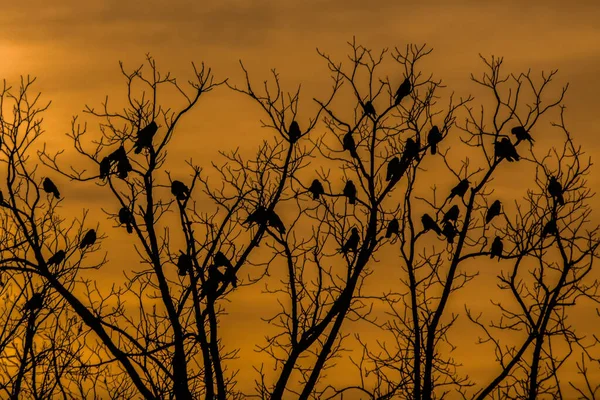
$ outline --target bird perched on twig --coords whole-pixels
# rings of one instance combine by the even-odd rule
[[[398,219],[394,218],[388,224],[385,237],[390,239],[392,235],[394,235],[398,236],[399,232],[399,223]]]
[[[491,246],[490,254],[490,258],[493,259],[495,255],[496,256],[498,257],[498,262],[502,256],[503,247],[503,243],[500,237],[496,236]]]
[[[402,161],[407,162],[413,161],[411,160],[415,158],[418,162],[420,158],[419,155],[420,147],[418,143],[414,140],[412,138],[408,138],[405,143],[404,151],[403,152],[402,157]]]
[[[553,217],[544,227],[541,234],[542,239],[544,239],[548,234],[556,235],[558,234],[558,230],[556,221]]]
[[[171,193],[175,196],[178,201],[185,201],[188,197],[190,193],[190,191],[188,187],[182,182],[177,180],[173,180],[171,186]]]
[[[39,293],[34,293],[26,302],[23,307],[23,311],[32,311],[40,309],[43,307],[43,297],[42,293],[37,292]]]
[[[422,215],[421,220],[423,226],[423,230],[425,231],[432,230],[434,231],[439,235],[443,233],[435,221],[428,213]]]
[[[66,255],[65,251],[61,250],[59,250],[47,260],[47,266],[57,265],[61,264],[64,260],[66,256]]]
[[[400,104],[401,100],[405,97],[409,95],[412,89],[411,83],[409,78],[407,77],[398,88],[395,94],[394,99],[394,105],[396,106]]]
[[[100,178],[103,179],[107,178],[110,174],[111,164],[111,160],[110,156],[105,156],[101,161],[99,166],[100,172]]]
[[[549,180],[548,189],[549,194],[559,203],[557,204],[563,205],[565,204],[563,194],[563,189],[561,184],[557,179],[556,177],[552,176],[551,176]]]
[[[152,141],[153,137],[157,131],[158,127],[154,120],[149,125],[139,130],[137,134],[137,138],[136,142],[134,146],[135,150],[134,149],[135,154],[139,154],[145,147],[152,147]]]
[[[180,255],[178,259],[177,265],[178,269],[178,275],[180,276],[184,276],[188,274],[192,269],[193,264],[190,256],[181,251],[180,250]]]
[[[266,223],[267,221],[267,209],[263,206],[258,206],[257,209],[250,213],[244,222],[244,224],[250,224],[250,226],[256,223],[256,224],[261,225]]]
[[[290,139],[290,142],[294,143],[295,142],[300,138],[301,134],[300,127],[299,129],[299,125],[295,120],[291,122],[291,123],[288,130],[288,134]]]
[[[94,229],[91,229],[87,231],[87,232],[84,236],[80,244],[80,249],[83,249],[94,244],[96,240],[96,233]]]
[[[437,126],[438,125],[434,125],[429,132],[427,137],[428,143],[431,149],[431,155],[435,155],[437,151],[437,145],[442,141],[443,137]]]
[[[313,200],[317,200],[321,197],[320,196],[324,194],[324,188],[322,184],[318,179],[314,179],[311,185],[308,190],[312,195]]]
[[[358,155],[356,149],[356,144],[353,137],[353,133],[351,132],[347,132],[349,133],[346,133],[343,139],[343,150],[345,150],[349,151],[352,157],[357,158],[358,158]]]
[[[401,178],[408,168],[409,162],[403,159],[401,161],[398,157],[394,157],[388,162],[386,177],[386,181],[392,180],[396,182]]]
[[[455,223],[458,219],[460,212],[458,205],[454,205],[446,212],[442,220],[442,223],[445,223],[449,221],[454,221]]]
[[[489,224],[492,219],[497,216],[501,213],[501,203],[499,200],[495,200],[489,208],[486,214],[486,224]]]
[[[60,199],[60,194],[56,186],[50,178],[46,177],[43,182],[43,189],[45,192],[49,194],[53,194],[56,199]]]
[[[452,200],[455,196],[459,196],[463,198],[469,187],[470,183],[467,179],[463,179],[452,189],[450,194],[447,199],[448,200]]]
[[[511,129],[511,133],[516,136],[516,137],[518,141],[522,141],[526,140],[533,144],[534,140],[526,129],[522,126],[518,126]]]
[[[344,196],[348,197],[349,204],[355,204],[357,191],[355,186],[352,181],[353,180],[348,180],[344,188],[343,192]]]
[[[364,103],[363,106],[364,113],[369,116],[375,116],[376,114],[376,113],[375,109],[371,101],[369,100]]]
[[[279,232],[282,234],[285,234],[286,230],[285,226],[280,218],[277,213],[273,210],[268,214],[268,225],[274,228]]]
[[[233,267],[230,260],[225,256],[225,254],[220,251],[219,251],[214,255],[213,259],[214,265],[217,267],[224,266],[229,268]]]
[[[119,211],[118,217],[119,219],[120,224],[125,224],[128,233],[132,233],[133,231],[133,226],[134,218],[130,210],[126,207],[122,207]]]
[[[519,161],[520,157],[510,139],[503,137],[499,142],[495,142],[495,156],[501,160],[506,158],[510,162]]]
[[[458,232],[456,228],[452,223],[448,222],[446,222],[443,227],[442,232],[442,234],[446,237],[449,244],[453,244],[454,243],[454,239]]]
[[[355,252],[357,251],[360,240],[360,237],[358,229],[354,226],[351,230],[351,234],[344,245],[343,245],[341,249],[342,253],[346,254],[350,251]]]

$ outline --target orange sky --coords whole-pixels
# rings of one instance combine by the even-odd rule
[[[230,77],[232,83],[242,83],[238,60],[242,59],[256,82],[262,81],[271,68],[277,68],[290,91],[302,82],[305,98],[324,97],[330,90],[326,66],[316,53],[316,46],[341,59],[347,52],[346,43],[355,35],[359,43],[377,49],[424,42],[435,49],[426,65],[452,89],[463,95],[476,88],[469,80],[469,73],[483,70],[477,54],[505,56],[505,72],[559,68],[558,84],[571,83],[566,99],[568,124],[576,140],[596,160],[600,159],[600,143],[597,130],[600,125],[600,81],[597,77],[600,61],[600,2],[578,1],[576,7],[565,1],[442,1],[288,0],[156,1],[109,0],[103,1],[60,0],[50,7],[46,0],[3,1],[0,14],[0,76],[14,83],[20,74],[38,76],[38,88],[53,104],[46,116],[46,140],[54,150],[70,144],[63,134],[69,130],[71,116],[81,112],[85,103],[98,105],[107,93],[117,99],[124,94],[124,82],[118,69],[119,59],[131,68],[142,63],[147,52],[156,58],[160,69],[184,76],[189,73],[191,61],[208,63],[218,78]],[[191,156],[201,165],[207,165],[218,149],[238,145],[251,150],[260,143],[247,134],[259,129],[259,109],[247,99],[223,87],[203,98],[197,108],[181,125],[180,139],[174,141],[170,155],[172,171],[184,167],[183,161]],[[98,209],[102,199],[76,187],[65,189],[65,200],[62,205],[77,214],[85,207]],[[248,311],[264,305],[260,298],[251,297],[243,310],[232,309],[232,316],[249,319],[256,314]],[[105,243],[106,248],[128,249],[128,244],[112,240]],[[600,172],[595,167],[588,180],[593,188],[600,180]],[[256,326],[247,341],[261,340],[262,333]],[[192,152],[190,136],[202,141]],[[244,370],[241,379],[254,377],[251,370]],[[104,220],[102,228],[110,234],[111,225]],[[243,357],[253,356],[249,348],[242,352]],[[113,254],[110,261],[117,261],[118,256]],[[600,221],[597,210],[593,220]]]

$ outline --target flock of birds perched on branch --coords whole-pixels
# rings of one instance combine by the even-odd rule
[[[427,136],[427,147],[421,148],[418,140],[406,138],[402,155],[393,157],[388,163],[385,180],[392,186],[400,180],[414,160],[420,161],[420,152],[429,148],[432,155],[437,154],[437,147],[443,138],[442,132],[434,124]],[[231,262],[220,250],[213,257],[213,263],[208,269],[208,277],[203,284],[203,295],[215,293],[220,282],[230,282],[234,288],[238,285],[234,267]],[[459,205],[454,205],[441,217],[442,229],[435,219],[426,213],[421,216],[423,232],[432,231],[446,239],[451,245],[458,234],[457,223],[460,213]],[[123,145],[99,162],[100,179],[105,179],[115,173],[121,179],[127,179],[128,175],[133,169]],[[514,145],[506,135],[494,142],[495,160],[499,163],[503,158],[510,162],[519,161],[520,157],[515,146],[526,140],[533,144],[533,139],[525,127],[517,126],[510,131],[518,139]],[[245,220],[243,224],[251,226],[255,224],[265,228],[269,226],[275,228],[281,235],[286,233],[285,225],[275,211],[260,205]],[[157,124],[153,121],[138,131],[133,153],[139,154],[146,148],[153,153],[152,140],[158,129]],[[183,182],[174,179],[171,184],[171,193],[182,207],[190,196],[190,188]],[[339,250],[344,254],[358,251],[361,238],[358,228],[352,227],[349,236]],[[179,276],[185,276],[193,271],[194,258],[186,252],[181,251],[176,264]],[[552,198],[560,205],[564,205],[563,187],[556,177],[551,175],[547,189]],[[135,226],[135,217],[128,207],[122,207],[118,213],[119,223],[125,226],[128,233],[132,233]],[[445,202],[451,202],[456,197],[463,198],[470,186],[469,179],[462,179],[450,192]],[[351,130],[342,138],[342,149],[349,152],[352,158],[359,159],[356,143]],[[412,92],[411,81],[407,77],[394,94],[394,105],[398,106],[404,98]],[[35,293],[24,305],[23,311],[34,311],[43,307],[43,293]],[[346,197],[349,204],[355,205],[357,200],[357,189],[352,180],[347,180],[342,193]],[[314,179],[308,189],[315,201],[326,195],[324,186],[318,179]],[[485,220],[487,225],[503,211],[500,200],[495,200],[487,210]],[[94,229],[89,229],[80,241],[79,248],[84,249],[95,244],[97,236]],[[46,177],[41,185],[45,192],[53,195],[56,199],[60,199],[60,192],[52,180]],[[502,258],[503,246],[502,237],[496,236],[491,246],[490,257]],[[302,135],[298,122],[294,120],[289,126],[288,133],[290,142],[295,143]],[[385,237],[389,239],[394,235],[399,235],[400,225],[399,220],[395,218],[388,222]],[[46,261],[47,266],[58,265],[65,261],[67,255],[64,250],[59,250]],[[542,238],[548,235],[558,233],[556,219],[551,219],[542,229]],[[365,115],[376,116],[376,111],[371,101],[362,104]],[[225,267],[225,272],[220,272],[219,267]],[[4,200],[0,191],[0,202]]]

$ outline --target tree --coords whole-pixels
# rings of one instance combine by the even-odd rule
[[[37,176],[38,164],[28,158],[42,131],[41,113],[48,107],[28,98],[33,80],[24,80],[16,96],[7,85],[0,99],[14,103],[13,120],[2,114],[2,159],[7,173],[2,212],[2,292],[13,294],[2,310],[2,389],[8,396],[53,397],[172,398],[340,398],[345,394],[363,397],[433,399],[450,392],[468,397],[531,398],[562,392],[559,377],[572,354],[581,353],[580,373],[590,378],[585,362],[593,361],[596,342],[587,344],[565,317],[583,299],[599,302],[592,267],[597,254],[598,230],[589,224],[591,192],[584,183],[591,166],[567,129],[562,101],[567,88],[549,94],[556,70],[536,81],[531,73],[502,75],[502,59],[481,57],[487,72],[473,81],[490,91],[491,103],[476,107],[474,98],[449,95],[445,107],[440,103],[445,87],[420,66],[432,50],[420,45],[376,53],[352,41],[347,65],[320,51],[333,79],[329,95],[302,104],[300,90],[285,92],[277,72],[259,91],[242,63],[244,82],[237,85],[215,80],[209,67],[193,65],[193,78],[185,88],[169,74],[161,74],[153,58],[132,72],[121,66],[127,89],[126,108],[117,111],[105,100],[99,109],[88,105],[84,113],[99,127],[90,131],[74,117],[69,137],[83,161],[71,166],[43,147],[38,154],[48,176]],[[251,158],[237,150],[220,152],[223,161],[207,172],[189,160],[189,177],[169,173],[167,151],[181,121],[211,90],[224,86],[251,99],[263,113],[262,126],[276,133]],[[274,375],[258,364],[255,393],[240,392],[232,365],[238,350],[221,341],[226,324],[225,305],[235,290],[248,293],[259,286],[280,305],[280,311],[264,318],[276,331],[258,349],[271,359]],[[496,302],[497,315],[476,313],[479,302],[465,304],[463,316],[484,335],[480,344],[490,346],[498,364],[497,373],[489,382],[472,382],[449,352],[459,315],[448,304],[480,279],[474,261],[484,268],[497,268],[497,286],[511,302]],[[126,284],[100,288],[85,276],[89,269],[101,269],[109,261],[98,253],[112,228],[128,232],[143,266],[125,268]],[[60,203],[69,200],[60,185],[90,182],[111,196],[103,208],[116,227],[90,224],[86,213],[79,221],[60,218]],[[516,170],[531,171],[531,185],[523,196],[494,193],[494,181]],[[561,142],[545,154],[535,133],[553,111]],[[336,364],[356,366],[359,376],[349,385],[332,384],[328,379]],[[378,331],[377,340],[350,331],[362,325]],[[169,90],[184,103],[178,109],[165,103]],[[385,273],[387,287],[369,285]],[[585,388],[572,384],[581,393],[594,393],[593,384]],[[215,208],[202,208],[209,200]]]

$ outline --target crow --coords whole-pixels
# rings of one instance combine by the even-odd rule
[[[431,155],[435,155],[437,151],[437,145],[442,141],[443,137],[437,126],[438,125],[434,125],[429,132],[427,137],[428,143],[428,144],[431,148]]]
[[[57,265],[61,264],[64,260],[66,256],[66,255],[65,251],[61,250],[59,250],[47,260],[47,266]]]
[[[320,196],[324,194],[324,188],[322,184],[318,179],[314,179],[311,185],[308,190],[311,194],[312,192],[312,198],[317,201],[320,197]]]
[[[353,227],[351,231],[351,235],[350,236],[342,247],[341,249],[342,253],[346,254],[350,251],[355,252],[357,251],[360,239],[359,230],[355,227]]]
[[[446,212],[442,220],[443,224],[449,221],[454,221],[456,222],[459,216],[460,211],[458,206],[454,205]]]
[[[356,149],[356,145],[354,139],[352,135],[352,132],[347,132],[349,133],[346,133],[343,139],[343,149],[349,151],[352,157],[357,158],[358,158],[358,155]]]
[[[500,237],[496,236],[491,246],[490,256],[493,260],[494,256],[498,256],[498,262],[502,256],[503,247],[503,243]]]
[[[103,179],[107,178],[110,174],[111,164],[111,160],[110,156],[107,156],[102,159],[100,163],[100,178]]]
[[[135,154],[139,154],[144,147],[152,147],[152,140],[154,135],[157,131],[158,127],[154,120],[150,124],[138,131],[137,135],[137,139],[135,145]]]
[[[213,259],[214,265],[217,267],[224,266],[228,268],[232,268],[233,266],[228,258],[220,251],[219,251],[214,255]]]
[[[171,186],[171,193],[175,196],[178,201],[185,201],[188,197],[190,194],[189,188],[182,182],[177,180],[173,180]]]
[[[421,216],[421,220],[423,227],[424,231],[433,230],[439,235],[443,233],[433,218],[428,214],[423,214],[422,218]]]
[[[87,232],[84,236],[80,244],[80,249],[84,249],[86,247],[91,246],[95,243],[96,239],[96,233],[94,229],[91,229],[87,231]]]
[[[443,227],[442,234],[446,237],[449,244],[453,244],[454,243],[454,239],[458,232],[456,228],[452,223],[448,222],[446,222]]]
[[[505,158],[510,162],[519,161],[520,157],[517,152],[514,146],[508,138],[504,137],[500,141],[495,143],[495,156],[501,160]]]
[[[275,212],[276,211],[271,211],[268,216],[268,225],[273,227],[282,234],[285,234],[286,230],[285,226],[280,218]]]
[[[118,217],[119,219],[120,224],[125,224],[128,233],[132,233],[133,232],[133,228],[132,224],[134,219],[132,214],[128,208],[126,207],[122,207],[119,211]]]
[[[267,222],[267,209],[263,206],[258,206],[256,210],[249,214],[245,221],[244,220],[244,224],[250,224],[250,226],[255,223],[261,225]]]
[[[34,293],[26,302],[23,307],[23,311],[33,311],[39,309],[41,309],[43,305],[43,297],[42,293]]]
[[[399,223],[398,219],[394,218],[388,224],[385,237],[390,239],[393,234],[398,235],[399,233]]]
[[[548,187],[548,191],[551,196],[556,199],[556,200],[560,205],[564,205],[565,204],[563,194],[563,189],[561,183],[553,176],[551,176],[549,182]]]
[[[51,194],[49,193],[53,194],[56,199],[60,199],[60,194],[55,184],[50,180],[51,179],[46,177],[43,182],[43,189],[46,193]]]
[[[371,101],[368,101],[363,105],[364,113],[367,115],[375,116],[376,114],[375,108],[374,107]]]
[[[544,227],[541,235],[542,239],[546,237],[548,234],[557,235],[558,231],[557,224],[555,219],[551,219]]]
[[[486,214],[486,224],[489,224],[492,219],[497,216],[501,213],[501,203],[499,200],[495,200],[489,208]]]
[[[129,172],[133,170],[133,168],[123,148],[123,152],[119,152],[119,158],[117,162],[117,166],[118,176],[121,179],[126,179],[128,175]]]
[[[400,159],[397,157],[393,157],[388,163],[387,167],[386,180],[387,181],[389,181],[393,179],[398,172],[401,166]]]
[[[403,161],[410,162],[413,158],[417,160],[417,162],[420,158],[419,157],[419,152],[420,148],[419,144],[412,139],[413,138],[408,138],[405,143],[404,152],[403,150],[402,159]]]
[[[396,92],[394,98],[394,105],[396,106],[400,104],[401,100],[405,97],[410,94],[411,90],[412,90],[411,83],[408,77],[407,77],[399,87]]]
[[[192,270],[192,260],[190,256],[180,251],[180,255],[177,262],[178,272],[179,276],[183,276],[187,275],[188,272]]]
[[[451,200],[456,196],[464,197],[465,194],[469,187],[470,183],[467,179],[463,179],[452,189],[450,194],[447,199],[447,200]]]
[[[357,191],[355,186],[352,181],[353,180],[348,180],[344,188],[343,192],[344,196],[346,196],[347,197],[350,204],[355,204]]]
[[[288,134],[289,136],[290,142],[294,143],[295,142],[300,138],[301,134],[300,127],[299,129],[299,125],[295,120],[291,122],[291,123],[288,130]]]
[[[526,129],[522,126],[518,126],[511,129],[511,133],[516,136],[517,140],[520,141],[528,140],[532,145],[534,141],[534,140]]]

